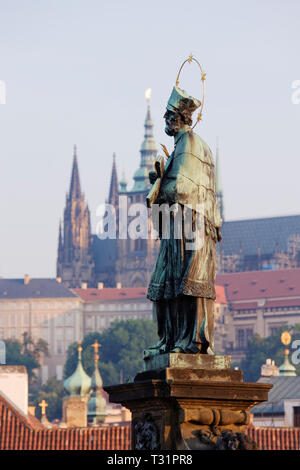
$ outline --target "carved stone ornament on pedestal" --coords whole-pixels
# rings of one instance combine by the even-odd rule
[[[109,394],[111,402],[120,403],[132,411],[132,448],[138,450],[235,450],[256,449],[256,444],[245,435],[245,428],[250,422],[250,409],[255,405],[267,400],[269,391],[272,385],[263,383],[243,383],[242,378],[242,371],[230,369],[230,358],[226,356],[193,355],[174,353],[160,355],[161,365],[165,364],[164,368],[151,369],[151,359],[146,362],[147,370],[138,374],[135,378],[134,382],[105,388]],[[157,367],[158,358],[156,356],[152,363]]]

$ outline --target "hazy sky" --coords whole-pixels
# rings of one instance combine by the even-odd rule
[[[299,213],[300,187],[300,106],[291,103],[292,82],[300,78],[300,2],[296,0],[223,1],[133,0],[0,0],[0,80],[5,80],[7,89],[7,104],[0,106],[0,203],[1,225],[0,248],[0,275],[6,277],[22,277],[26,272],[33,276],[55,276],[58,224],[62,215],[71,172],[73,145],[77,144],[81,184],[91,211],[93,230],[96,224],[96,208],[107,196],[113,152],[116,152],[119,176],[124,165],[130,188],[132,176],[139,163],[146,106],[144,91],[149,87],[153,88],[151,106],[156,141],[164,143],[172,151],[173,140],[164,134],[163,113],[181,63],[192,52],[200,61],[207,74],[207,89],[203,120],[195,129],[215,152],[217,135],[219,139],[226,219],[249,218]],[[202,98],[200,75],[196,66],[192,65],[185,68],[180,85],[194,96]]]

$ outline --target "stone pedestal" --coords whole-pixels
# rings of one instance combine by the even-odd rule
[[[273,386],[269,384],[257,383],[243,383],[242,378],[242,371],[230,370],[230,356],[193,355],[176,353],[171,353],[150,357],[145,362],[145,371],[140,373],[135,377],[134,382],[105,388],[109,395],[110,402],[120,403],[132,411],[132,449],[151,450],[171,450],[255,448],[255,444],[246,437],[244,433],[245,426],[249,423],[250,416],[249,411],[253,406],[268,399],[268,392]]]

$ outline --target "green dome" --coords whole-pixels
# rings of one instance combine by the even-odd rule
[[[279,368],[279,375],[282,376],[296,376],[296,369],[290,362],[288,358],[289,350],[286,349],[285,352],[285,357],[284,362]]]
[[[64,387],[71,397],[81,397],[88,396],[90,392],[91,388],[91,379],[86,373],[83,368],[81,360],[81,354],[82,348],[80,345],[78,348],[78,362],[77,367],[74,373],[68,378],[64,382]]]
[[[102,388],[103,384],[101,376],[98,367],[98,361],[99,357],[97,352],[94,357],[95,364],[93,373],[92,378],[91,390],[92,390],[87,406],[88,406],[88,415],[89,421],[93,421],[95,424],[99,423],[104,422],[106,415],[107,417],[106,406],[106,400],[103,394],[103,390]],[[98,349],[98,344],[96,344],[96,349]]]

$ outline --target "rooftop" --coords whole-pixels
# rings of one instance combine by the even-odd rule
[[[40,278],[30,279],[29,277],[21,279],[0,279],[0,299],[23,299],[34,298],[38,299],[45,298],[76,298],[76,294],[75,294],[65,287],[55,279]]]
[[[266,415],[275,414],[284,414],[284,400],[291,399],[300,399],[300,376],[272,376],[270,377],[262,377],[257,381],[260,383],[268,383],[273,384],[273,388],[269,392],[268,401],[254,407],[253,407],[251,412],[255,415],[259,415],[261,414]]]
[[[228,301],[233,302],[248,300],[248,301],[262,299],[280,299],[282,306],[286,304],[286,299],[289,298],[295,304],[300,305],[300,268],[292,269],[268,271],[254,271],[220,274],[216,275],[216,283],[225,287]],[[276,306],[275,303],[269,306]]]
[[[286,252],[288,238],[293,234],[300,234],[300,215],[287,216],[240,220],[232,221],[225,221],[222,226],[222,235],[223,239],[218,248],[223,251],[225,255],[235,254],[241,249],[244,256],[257,256],[259,248],[262,256],[270,255],[276,250],[280,252]]]
[[[146,299],[147,293],[147,287],[118,288],[105,288],[100,289],[94,288],[88,288],[84,289],[80,288],[72,289],[75,293],[85,301],[89,302],[103,300],[133,300]],[[224,286],[216,286],[216,293],[217,297],[216,301],[220,303],[227,303]]]

